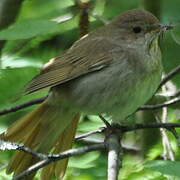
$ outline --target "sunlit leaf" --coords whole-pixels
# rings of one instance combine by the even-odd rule
[[[6,55],[8,54],[4,55],[3,55],[1,59],[2,60],[1,67],[2,69],[11,68],[16,68],[29,67],[33,67],[38,68],[42,67],[42,63],[37,61],[34,61],[34,59],[27,57],[21,57],[10,55]]]

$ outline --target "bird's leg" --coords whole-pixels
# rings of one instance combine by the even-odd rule
[[[111,124],[101,115],[99,115],[100,119],[103,121],[106,126],[105,131],[104,129],[105,135],[105,143],[106,141],[110,135],[115,134],[118,136],[122,136],[122,135],[124,131],[124,128],[126,127],[119,125],[121,124],[115,123],[111,123]]]

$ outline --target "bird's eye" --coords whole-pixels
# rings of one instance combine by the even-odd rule
[[[134,33],[140,33],[142,30],[142,28],[138,26],[136,27],[134,27],[133,30]]]

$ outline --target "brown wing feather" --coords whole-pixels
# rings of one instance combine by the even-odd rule
[[[75,43],[75,44],[68,52],[61,56],[53,59],[46,64],[45,65],[40,74],[38,75],[34,78],[30,82],[26,87],[25,93],[27,93],[28,94],[47,87],[52,87],[56,85],[61,84],[70,80],[91,72],[99,70],[105,67],[109,64],[112,59],[110,53],[106,52],[110,50],[109,49],[107,45],[111,42],[108,41],[103,38],[94,39],[89,42],[88,37],[86,38]],[[93,52],[96,51],[96,53]]]

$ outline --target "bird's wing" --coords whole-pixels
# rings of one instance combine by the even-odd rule
[[[85,74],[92,72],[97,71],[108,66],[113,58],[111,54],[111,50],[109,49],[110,41],[104,38],[90,39],[88,37],[83,39],[76,42],[69,51],[68,51],[63,55],[55,58],[51,60],[46,64],[44,66],[40,74],[33,78],[26,87],[25,93],[28,94],[47,87],[52,87],[63,83],[78,77]],[[112,43],[112,47],[115,46]]]

